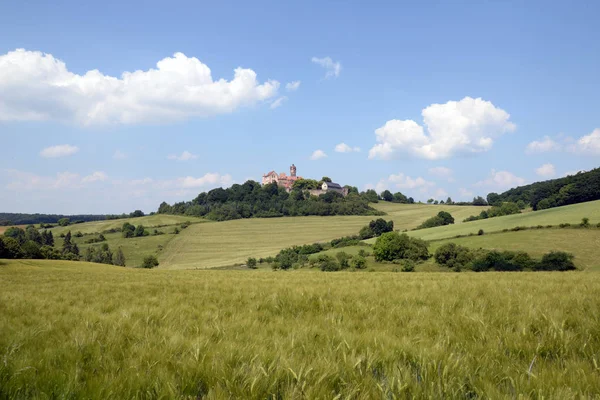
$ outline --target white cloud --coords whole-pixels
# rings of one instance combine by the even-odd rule
[[[546,136],[540,141],[534,141],[528,144],[526,148],[526,153],[531,154],[537,153],[541,153],[553,151],[557,151],[561,149],[560,145],[548,136]]]
[[[82,178],[79,174],[66,171],[57,173],[55,176],[42,176],[28,172],[11,169],[9,170],[4,170],[4,174],[8,176],[10,180],[5,187],[11,190],[23,190],[21,191],[38,190],[73,189],[82,187],[87,184],[99,181],[105,181],[108,177],[104,172],[98,171]]]
[[[301,81],[293,81],[288,83],[287,83],[285,87],[287,91],[295,91],[300,87]]]
[[[598,128],[588,135],[583,136],[577,140],[574,144],[569,147],[569,150],[573,152],[578,153],[590,155],[600,155],[600,128]]]
[[[323,151],[319,149],[320,150],[315,150],[310,157],[311,160],[318,160],[327,157],[326,153]]]
[[[562,177],[572,176],[576,175],[580,172],[587,172],[583,170],[570,170],[572,171],[568,171],[563,174]]]
[[[342,67],[340,62],[334,62],[330,57],[326,57],[322,58],[312,57],[311,61],[321,66],[327,70],[325,78],[333,77],[337,78],[340,74]]]
[[[433,182],[427,181],[421,177],[413,178],[402,173],[395,175],[393,174],[388,177],[388,181],[394,184],[395,187],[402,189],[411,189],[423,187],[432,187],[436,185]]]
[[[196,58],[177,53],[158,62],[155,69],[122,73],[121,77],[107,76],[96,70],[90,70],[82,76],[69,71],[65,63],[49,54],[18,49],[0,56],[0,121],[50,120],[69,121],[85,124],[115,123],[121,124],[147,123],[183,120],[192,117],[202,117],[232,112],[238,108],[258,103],[276,96],[279,88],[279,82],[270,80],[261,84],[257,80],[256,73],[250,69],[236,68],[230,81],[223,79],[213,80],[210,68]]]
[[[270,107],[271,109],[275,109],[281,106],[284,102],[288,100],[288,97],[286,96],[282,96],[280,97],[271,103]]]
[[[554,165],[549,163],[546,163],[536,169],[536,173],[540,176],[545,177],[550,177],[554,176],[556,172],[555,169]]]
[[[234,182],[230,174],[222,175],[218,173],[206,173],[206,174],[198,178],[190,176],[176,179],[176,186],[183,188],[195,188],[202,187],[210,185],[218,185],[229,186]]]
[[[67,156],[72,155],[78,152],[79,147],[66,144],[58,145],[45,148],[40,152],[40,156],[47,158],[55,158]],[[0,108],[1,106],[1,100],[0,101]]]
[[[95,171],[90,175],[83,177],[81,181],[83,183],[89,183],[99,181],[106,181],[108,178],[107,174],[101,171]]]
[[[473,197],[474,193],[471,191],[465,188],[459,188],[459,196],[462,198],[468,198]]]
[[[487,179],[477,182],[474,186],[483,187],[487,187],[497,189],[507,189],[525,184],[525,179],[518,177],[511,173],[507,171],[497,171],[492,169],[490,174]]]
[[[170,154],[167,158],[170,160],[182,161],[186,161],[194,159],[197,159],[198,157],[197,155],[193,154],[186,150],[181,153],[181,155]]]
[[[444,104],[433,104],[422,110],[422,114],[427,133],[421,125],[411,120],[390,120],[375,131],[376,143],[369,153],[369,158],[391,159],[402,153],[410,154],[427,159],[443,159],[459,154],[470,154],[488,151],[492,147],[494,138],[506,132],[514,131],[516,127],[513,123],[509,121],[510,115],[502,109],[495,107],[491,102],[478,98],[466,97],[459,101],[450,101]]]
[[[113,159],[120,160],[122,160],[127,158],[127,154],[124,153],[117,149],[113,155]]]
[[[335,146],[335,152],[345,153],[354,152],[360,152],[360,148],[358,147],[352,147],[342,142],[342,143],[339,144]]]
[[[446,180],[449,182],[453,182],[454,180],[453,176],[453,172],[450,168],[444,167],[434,167],[429,169],[429,173],[435,176]]]

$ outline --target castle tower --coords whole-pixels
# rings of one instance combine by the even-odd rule
[[[290,174],[292,177],[296,177],[296,167],[293,163],[290,167]]]

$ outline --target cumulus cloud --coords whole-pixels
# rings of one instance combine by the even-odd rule
[[[198,156],[186,150],[181,153],[181,155],[172,154],[167,157],[170,160],[182,161],[186,161],[199,158],[198,157]]]
[[[352,147],[342,142],[342,143],[339,144],[335,146],[335,152],[344,153],[356,152],[360,152],[360,148],[358,147]]]
[[[453,172],[450,168],[444,167],[434,167],[429,169],[430,174],[435,176],[446,180],[449,182],[453,182],[454,180],[453,176]]]
[[[9,181],[5,188],[12,190],[21,190],[25,191],[34,190],[44,190],[67,189],[79,188],[91,183],[108,180],[108,176],[103,171],[96,171],[89,175],[82,177],[79,174],[66,171],[57,173],[55,176],[43,176],[24,171],[10,169],[4,171],[4,175],[8,176]]]
[[[300,87],[301,81],[293,81],[288,83],[287,83],[285,87],[287,91],[295,91]]]
[[[526,180],[507,171],[497,171],[492,168],[490,175],[484,180],[478,182],[474,185],[480,187],[485,187],[497,189],[507,189],[525,184]]]
[[[459,188],[459,196],[462,198],[468,198],[473,197],[474,193],[471,191],[465,188]]]
[[[232,112],[241,107],[255,104],[276,97],[280,83],[271,79],[261,84],[252,69],[236,68],[232,80],[213,79],[210,68],[196,58],[177,53],[158,62],[155,68],[144,71],[125,72],[119,77],[105,75],[97,70],[91,70],[81,75],[69,71],[65,63],[50,54],[20,49],[0,55],[0,121],[55,120],[91,124],[111,123],[122,124],[148,123],[183,120],[192,117],[202,117]]]
[[[189,176],[176,179],[176,185],[182,188],[195,188],[209,186],[209,185],[214,186],[229,186],[234,182],[230,174],[222,175],[218,173],[207,173],[200,177],[195,177]]]
[[[275,109],[281,106],[284,102],[288,100],[288,97],[286,96],[282,96],[280,97],[271,103],[270,107],[271,109]]]
[[[318,160],[327,157],[327,154],[323,151],[319,149],[317,150],[315,150],[310,157],[311,160]]]
[[[598,128],[588,135],[585,135],[580,138],[572,145],[569,148],[570,151],[587,155],[600,155],[600,128]]]
[[[544,177],[551,177],[555,175],[556,173],[554,165],[549,163],[546,163],[541,166],[535,170],[537,175]]]
[[[510,116],[507,112],[480,98],[466,97],[459,101],[450,101],[444,104],[433,104],[422,110],[422,114],[425,128],[413,120],[390,120],[375,131],[376,143],[369,153],[369,159],[391,159],[401,154],[409,154],[419,157],[433,160],[446,158],[459,154],[468,154],[484,152],[490,150],[495,138],[505,133],[514,131],[517,127],[509,120]]]
[[[126,159],[127,157],[127,155],[119,150],[118,149],[114,152],[113,157],[113,159],[120,160]]]
[[[311,61],[316,64],[317,64],[326,69],[326,74],[325,78],[333,77],[337,78],[340,74],[342,67],[340,62],[334,62],[330,57],[326,57],[322,58],[312,57]]]
[[[528,144],[526,148],[526,153],[531,154],[548,152],[553,151],[557,151],[561,149],[560,145],[548,136],[546,136],[540,141],[534,141]]]
[[[77,153],[80,149],[76,146],[69,145],[67,144],[52,146],[43,149],[40,153],[41,156],[45,158],[55,158],[67,156]]]

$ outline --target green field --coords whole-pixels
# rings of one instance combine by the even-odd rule
[[[412,236],[420,237],[425,240],[437,240],[452,237],[458,235],[467,235],[471,233],[477,233],[480,228],[487,232],[494,232],[519,226],[556,225],[563,223],[579,224],[584,216],[589,218],[591,223],[595,224],[600,223],[600,201],[595,201],[537,211],[492,218],[464,223],[445,226],[414,231],[409,233]]]
[[[74,233],[79,231],[84,234],[99,233],[105,230],[121,228],[126,221],[136,226],[141,224],[147,228],[152,227],[170,225],[180,224],[184,222],[189,221],[193,223],[207,222],[209,221],[201,218],[177,215],[155,214],[155,215],[133,218],[120,219],[97,221],[71,225],[64,227],[57,226],[57,227],[51,229],[54,236],[70,231]]]
[[[189,271],[141,270],[71,261],[3,261],[0,267],[0,352],[0,398],[249,398],[455,398],[587,398],[600,396],[598,369],[600,342],[599,308],[600,275],[576,273],[347,273],[244,271]]]
[[[362,226],[366,225],[376,217],[370,216],[343,216],[321,217],[312,216],[310,217],[293,217],[262,219],[246,219],[207,224],[192,225],[169,243],[165,250],[160,255],[161,268],[206,268],[226,266],[243,262],[249,257],[263,257],[275,255],[280,249],[291,246],[331,240],[346,235],[356,235]],[[455,213],[466,216],[482,211],[481,207],[466,206],[412,205],[380,202],[372,206],[389,213],[381,218],[394,221],[395,229],[411,229],[442,210],[451,210]]]

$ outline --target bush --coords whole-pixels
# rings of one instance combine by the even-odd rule
[[[474,254],[470,249],[453,243],[448,243],[439,247],[434,254],[434,258],[437,263],[444,266],[458,270],[468,266],[474,260]]]
[[[402,265],[401,270],[403,272],[414,272],[415,268],[415,262],[411,260],[404,260]]]
[[[410,238],[405,234],[400,234],[396,232],[387,232],[380,236],[374,245],[373,252],[376,261],[392,261],[398,259],[404,259],[409,258],[414,260],[427,259],[429,255],[427,248],[427,244],[424,240]]]
[[[571,224],[569,223],[562,223],[558,226],[561,228],[567,228],[571,226]]]
[[[348,254],[344,252],[339,252],[336,254],[336,258],[339,264],[341,270],[342,269],[346,269],[350,267],[350,261],[352,257]]]
[[[191,222],[189,221],[185,221],[185,222],[181,224],[181,228],[184,229],[185,229],[191,225]]]
[[[180,233],[180,231],[176,226],[173,231],[173,234],[177,234],[176,235]]]
[[[362,257],[366,257],[370,256],[370,253],[364,249],[360,249],[358,252],[358,255]]]
[[[361,228],[359,232],[359,237],[362,241],[363,240],[371,238],[375,236],[374,233],[369,226],[365,226]]]
[[[583,220],[582,221],[580,225],[581,226],[585,228],[588,228],[590,226],[589,222],[589,218],[585,217],[581,219]]]
[[[134,237],[135,227],[135,226],[127,222],[125,222],[122,227],[121,230],[123,239],[124,238],[129,238]]]
[[[257,262],[256,258],[250,257],[247,260],[246,264],[248,268],[255,269],[257,268]]]
[[[321,271],[325,271],[329,272],[334,271],[339,271],[340,267],[334,258],[328,255],[324,254],[319,254],[312,262],[315,266],[321,269]]]
[[[359,255],[359,256],[353,258],[351,262],[351,266],[357,269],[365,269],[366,267],[366,259],[362,256]]]
[[[158,260],[157,259],[154,255],[149,255],[145,257],[144,258],[141,267],[142,268],[150,269],[158,266],[159,264]]]
[[[478,234],[480,236],[484,235],[484,231],[483,229],[479,229]]]
[[[440,211],[437,215],[428,219],[421,224],[415,229],[422,229],[445,225],[454,224],[454,219],[450,213],[444,211]]]
[[[538,271],[562,271],[575,270],[576,268],[573,262],[574,256],[569,253],[561,251],[554,251],[544,255],[541,261],[534,266],[534,269]]]

